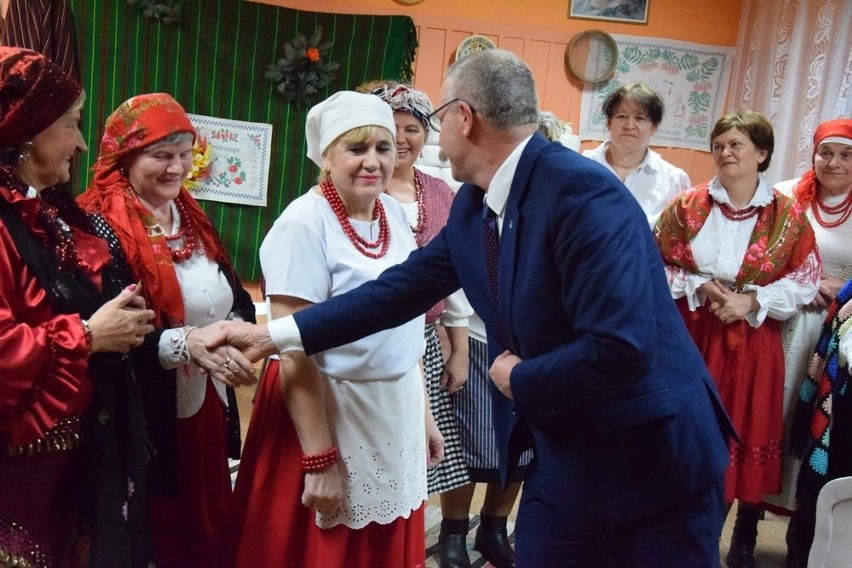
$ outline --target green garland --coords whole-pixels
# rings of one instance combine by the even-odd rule
[[[322,42],[322,27],[316,29],[310,38],[300,35],[284,45],[284,56],[268,66],[264,76],[276,83],[278,92],[289,102],[300,104],[307,104],[325,87],[330,84],[340,64],[326,60],[327,52],[332,45],[330,41]]]
[[[160,1],[154,0],[126,0],[127,4],[133,5],[138,4],[142,10],[145,17],[159,19],[164,25],[177,24],[180,20],[180,3],[175,0],[164,0]]]

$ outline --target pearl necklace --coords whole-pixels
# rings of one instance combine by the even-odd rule
[[[735,210],[728,204],[719,202],[718,205],[724,217],[732,221],[742,221],[756,216],[761,209],[753,205],[740,210]]]
[[[852,213],[852,192],[847,193],[842,202],[835,206],[830,206],[826,205],[819,190],[817,190],[815,197],[812,203],[812,208],[815,220],[823,227],[828,229],[835,228],[845,223]],[[841,216],[833,221],[826,221],[822,218],[821,211],[826,214],[831,215],[839,215]]]
[[[352,225],[345,206],[332,182],[327,179],[320,183],[321,191],[329,203],[339,222],[344,233],[360,253],[370,258],[377,259],[383,257],[387,252],[390,241],[390,233],[386,215],[380,199],[376,196],[373,215],[373,221],[379,220],[379,232],[377,240],[373,242],[369,242],[359,235]],[[367,249],[378,249],[376,252]]]

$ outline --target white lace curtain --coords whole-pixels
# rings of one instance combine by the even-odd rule
[[[813,133],[818,124],[831,118],[852,116],[852,0],[743,0],[739,37],[729,93],[730,108],[749,107],[766,116],[774,126],[775,150],[767,175],[769,181],[774,182],[798,176],[811,167]]]

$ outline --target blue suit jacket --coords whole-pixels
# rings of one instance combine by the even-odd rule
[[[513,369],[511,380],[514,402],[493,389],[495,428],[503,473],[531,443],[537,460],[524,488],[525,499],[540,499],[552,507],[554,519],[573,535],[592,534],[646,515],[707,486],[722,475],[728,463],[727,436],[733,433],[709,374],[671,298],[661,259],[641,208],[618,179],[600,165],[536,134],[525,147],[512,183],[500,237],[499,308],[522,362]],[[492,331],[498,330],[490,298],[484,255],[482,214],[484,190],[466,183],[455,198],[446,228],[427,246],[414,252],[407,261],[388,270],[377,280],[295,315],[307,353],[314,353],[403,322],[420,313],[461,286],[488,329],[489,356],[492,360],[506,348]]]

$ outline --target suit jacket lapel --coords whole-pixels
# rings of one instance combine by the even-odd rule
[[[530,180],[534,165],[543,148],[549,143],[540,133],[536,133],[527,144],[522,154],[513,178],[508,199],[506,205],[500,237],[499,281],[498,279],[500,313],[507,330],[516,344],[513,331],[512,297],[515,279],[516,257],[518,252],[519,240],[518,235],[523,221],[521,209],[524,197],[529,188]]]

